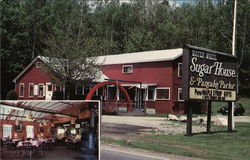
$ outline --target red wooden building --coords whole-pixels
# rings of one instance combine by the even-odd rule
[[[76,86],[76,94],[85,97],[93,86],[97,83],[109,80],[117,82],[126,89],[132,101],[133,111],[145,111],[148,113],[184,113],[184,102],[182,99],[182,55],[183,49],[171,49],[169,50],[162,50],[131,53],[114,55],[102,56],[98,57],[97,61],[101,64],[100,68],[101,72],[101,78],[94,83],[89,85],[81,86]],[[41,99],[50,100],[54,90],[64,90],[63,86],[56,86],[47,74],[41,69],[41,63],[45,62],[45,57],[39,56],[31,62],[13,81],[16,85],[16,91],[18,95],[18,99],[34,99],[32,100]],[[125,106],[124,102],[126,101],[124,97],[115,85],[107,85],[109,86],[102,87],[95,91],[95,95],[103,100],[103,107],[119,110],[117,107],[124,108]],[[206,111],[206,107],[197,107],[197,111]]]

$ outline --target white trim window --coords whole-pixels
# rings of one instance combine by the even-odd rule
[[[154,101],[155,99],[155,91],[156,93],[155,89],[156,91],[156,86],[148,86],[147,90],[147,94],[146,99],[148,101]]]
[[[20,83],[19,86],[19,97],[24,97],[24,91],[25,87],[24,89],[24,83]]]
[[[184,101],[182,93],[182,88],[178,88],[178,101]]]
[[[156,100],[170,100],[170,88],[168,87],[158,87],[160,88],[156,88]]]
[[[45,93],[45,88],[44,84],[39,84],[38,87],[38,97],[44,97]]]
[[[27,125],[26,128],[26,138],[34,138],[34,126],[30,125]]]
[[[84,90],[83,86],[76,86],[75,91],[75,95],[83,95],[84,94]]]
[[[128,74],[133,73],[133,65],[123,65],[122,68],[122,73],[124,74]]]
[[[183,69],[182,65],[183,67],[182,63],[178,63],[178,77],[182,77],[182,67]]]
[[[12,138],[12,125],[6,124],[4,124],[3,127],[3,137],[6,138]]]
[[[34,95],[34,83],[29,83],[29,97],[33,97]]]

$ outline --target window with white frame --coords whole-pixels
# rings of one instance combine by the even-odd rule
[[[178,77],[182,77],[182,63],[178,63]]]
[[[133,73],[133,65],[126,65],[122,66],[122,73],[125,74]]]
[[[153,101],[155,98],[155,88],[157,87],[153,86],[148,86],[147,93],[147,98],[145,98],[149,101]]]
[[[34,126],[28,125],[26,127],[26,138],[34,138]]]
[[[182,94],[182,88],[178,88],[178,101],[184,101]]]
[[[33,83],[29,83],[29,97],[33,97],[34,95],[34,84]]]
[[[39,84],[38,87],[38,97],[43,97],[44,95],[44,85],[43,84]]]
[[[6,138],[12,138],[12,125],[4,124],[3,127],[3,137]]]
[[[24,97],[24,83],[20,83],[19,86],[19,97]]]
[[[161,88],[156,88],[156,99],[159,100],[170,100],[170,88],[168,87],[163,87]]]
[[[83,86],[76,86],[75,93],[77,95],[83,95]]]

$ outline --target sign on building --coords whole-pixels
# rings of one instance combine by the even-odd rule
[[[189,45],[186,45],[184,49],[183,56],[183,98],[186,100],[201,100],[222,101],[236,101],[237,81],[237,58],[229,54],[202,48]]]

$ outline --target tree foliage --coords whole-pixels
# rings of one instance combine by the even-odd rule
[[[15,90],[13,89],[11,90],[7,93],[6,100],[17,100],[17,94]]]
[[[166,0],[133,0],[129,3],[122,3],[118,0],[95,0],[91,1],[77,0],[49,0],[45,1],[33,0],[3,0],[1,3],[1,13],[2,17],[1,22],[1,62],[2,79],[1,83],[4,93],[2,97],[12,88],[11,81],[32,59],[35,55],[49,55],[47,50],[51,50],[52,46],[58,44],[58,51],[69,54],[76,53],[77,57],[82,55],[86,56],[99,55],[116,54],[141,51],[177,48],[181,48],[186,43],[198,46],[212,49],[228,53],[231,53],[232,44],[233,16],[234,0],[189,0],[193,3],[185,3],[176,5],[172,5]],[[250,60],[250,4],[249,0],[238,0],[237,23],[237,38],[236,53],[239,58],[239,72],[240,92],[250,88],[250,67],[248,64]]]

